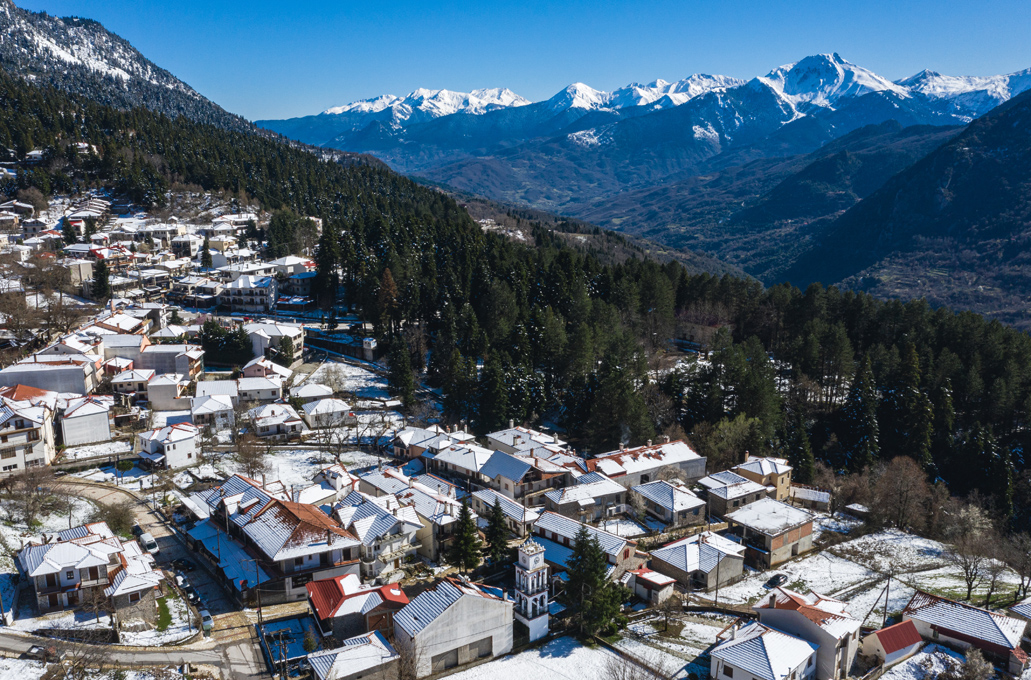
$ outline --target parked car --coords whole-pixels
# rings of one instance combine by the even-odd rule
[[[777,574],[772,577],[766,582],[765,586],[771,589],[782,585],[786,583],[788,579],[787,575],[780,573],[782,574]]]
[[[180,574],[176,574],[175,578],[176,582],[180,589],[184,590],[192,589],[192,585],[185,576]]]
[[[192,585],[187,588],[183,589],[189,603],[196,606],[202,601],[199,594]]]
[[[171,563],[172,567],[179,570],[189,572],[196,569],[195,563],[188,559],[182,558],[176,558]]]
[[[205,609],[202,609],[198,611],[201,623],[201,629],[206,632],[213,630],[214,624],[213,619],[209,611]]]
[[[144,532],[142,527],[140,526],[138,522],[134,520],[131,528],[131,532],[134,537],[138,538],[142,536]]]
[[[142,533],[139,537],[139,541],[144,550],[153,555],[159,554],[159,548],[153,536],[149,533]]]

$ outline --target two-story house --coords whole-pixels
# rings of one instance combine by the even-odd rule
[[[372,497],[353,490],[335,506],[333,512],[342,525],[361,541],[360,563],[361,577],[365,580],[386,580],[415,555],[419,547],[417,535],[423,526],[413,506],[403,505],[393,496]]]
[[[0,401],[0,470],[7,472],[51,464],[56,454],[54,427],[54,410],[44,403],[33,404],[27,401],[15,401],[4,399]]]
[[[156,469],[176,469],[197,464],[200,456],[199,441],[199,431],[196,425],[189,423],[178,423],[172,425],[143,432],[138,435],[139,454],[146,465]]]
[[[738,474],[771,490],[770,496],[781,501],[786,501],[790,493],[792,468],[785,459],[770,457],[756,457],[748,455],[745,462],[735,466],[731,469]]]
[[[309,607],[318,626],[321,635],[339,642],[364,633],[377,631],[389,638],[393,638],[393,616],[410,601],[397,583],[382,585],[363,584],[357,576],[350,574],[333,578],[314,581],[307,585]]]
[[[589,473],[580,477],[575,484],[558,489],[549,490],[544,493],[545,509],[587,523],[593,523],[612,515],[624,512],[628,490],[600,473]]]
[[[746,548],[746,563],[761,569],[768,569],[812,548],[813,536],[813,515],[807,511],[770,498],[763,498],[727,515],[726,519],[734,531],[740,535]]]
[[[534,525],[534,540],[545,549],[545,560],[555,568],[556,573],[564,571],[571,556],[577,533],[585,526],[590,535],[597,539],[607,559],[610,579],[616,580],[626,571],[640,566],[643,561],[637,554],[637,541],[622,537],[550,511],[544,511]]]

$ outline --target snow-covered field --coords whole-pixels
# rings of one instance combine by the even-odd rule
[[[266,482],[280,481],[287,486],[308,486],[315,474],[325,468],[338,462],[336,454],[312,448],[306,449],[296,449],[284,448],[274,450],[267,459],[268,467]],[[339,461],[347,470],[356,470],[375,466],[384,459],[359,451],[351,451],[340,454]],[[217,467],[223,472],[229,474],[239,471],[235,462],[227,457],[218,463]]]
[[[42,662],[20,659],[0,658],[0,680],[37,680],[43,676],[46,671],[46,667]]]
[[[354,395],[354,399],[363,399],[386,400],[390,398],[386,379],[363,367],[345,363],[329,362],[322,365],[311,374],[304,382],[322,384],[332,387],[343,394]],[[294,384],[303,380],[303,376],[298,376]]]
[[[603,530],[621,537],[634,537],[649,533],[649,530],[633,520],[626,518],[615,518],[603,520],[597,526]]]
[[[816,541],[826,532],[832,532],[842,534],[848,534],[853,529],[861,525],[862,521],[842,515],[832,516],[824,514],[817,514],[814,520],[813,527],[813,540]]]
[[[668,671],[676,678],[683,678],[692,673],[700,677],[706,677],[709,671],[707,657],[698,660],[714,643],[717,634],[735,619],[721,615],[684,617],[676,623],[683,626],[678,636],[664,635],[664,622],[660,619],[631,624],[629,633],[616,643],[618,647],[658,667]]]
[[[885,610],[884,604],[885,594],[884,590],[887,579],[877,582],[868,588],[852,594],[847,598],[848,604],[846,610],[852,616],[859,619],[866,617],[865,624],[879,628],[884,620]],[[892,579],[888,592],[888,604],[887,615],[891,615],[900,612],[908,603],[916,590],[896,579]]]
[[[151,473],[136,466],[125,472],[119,472],[112,464],[99,468],[95,468],[74,473],[75,476],[92,481],[112,484],[136,491],[145,491],[152,488],[156,481],[155,476]]]
[[[614,653],[601,647],[587,648],[571,638],[563,637],[550,642],[541,647],[506,657],[449,676],[450,680],[527,680],[531,678],[546,678],[550,680],[580,680],[604,677],[607,664],[617,657]]]
[[[63,451],[63,458],[66,460],[76,460],[100,456],[127,453],[131,451],[131,445],[129,441],[112,441],[102,443],[68,448]]]
[[[30,617],[28,610],[22,609],[11,628],[15,630],[30,632],[41,629],[86,630],[111,629],[112,625],[110,617],[107,613],[100,613],[99,620],[95,613],[84,611],[75,611],[59,612],[38,617]]]
[[[897,573],[937,568],[947,564],[943,556],[946,548],[942,543],[893,529],[889,529],[860,537],[831,548],[832,552],[881,572],[893,570]]]
[[[69,528],[69,521],[73,527],[84,523],[96,508],[92,502],[72,496],[67,496],[67,506],[56,509],[53,513],[40,517],[38,526],[31,528],[20,522],[9,518],[6,512],[0,512],[0,517],[3,521],[0,525],[0,532],[3,536],[4,542],[13,550],[18,550],[26,539],[39,536],[44,533],[51,534]],[[0,550],[0,571],[14,571],[12,557],[4,551]]]
[[[763,586],[774,574],[781,573],[786,574],[788,578],[785,587],[804,591],[811,589],[824,595],[830,596],[880,576],[864,566],[829,553],[824,552],[815,554],[780,565],[768,571],[754,573],[736,584],[719,589],[720,600],[731,603],[753,603],[768,591]],[[714,596],[710,592],[707,597]]]

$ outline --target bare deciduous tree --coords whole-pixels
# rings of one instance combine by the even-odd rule
[[[961,572],[967,591],[966,600],[970,601],[974,589],[982,583],[985,578],[987,565],[991,561],[988,555],[989,549],[985,542],[980,534],[966,534],[959,537],[944,554],[945,559]]]
[[[1019,577],[1019,583],[1013,599],[1017,601],[1026,598],[1031,587],[1031,534],[1021,533],[1009,537],[1006,541],[1006,561]]]
[[[899,529],[920,532],[926,526],[928,500],[931,496],[926,474],[913,459],[906,456],[895,457],[881,472],[874,488],[875,503],[873,508],[876,516],[885,524]]]
[[[662,661],[667,657],[658,655],[646,661],[638,662],[620,654],[615,654],[607,660],[602,676],[603,680],[670,680],[676,676],[676,669],[667,668],[669,664]]]
[[[681,599],[678,595],[674,594],[669,597],[660,604],[658,608],[664,619],[664,630],[668,631],[670,619],[676,615],[683,612],[683,603]]]
[[[397,666],[398,672],[398,680],[417,680],[419,677],[419,668],[422,657],[422,650],[416,641],[402,636],[396,636],[393,642],[393,646],[399,657]]]
[[[238,440],[234,454],[234,460],[238,464],[243,475],[258,480],[268,470],[267,453],[265,445],[252,433],[246,433]]]
[[[2,505],[12,520],[19,521],[29,527],[33,527],[42,516],[66,504],[60,486],[57,482],[52,468],[48,466],[29,467],[18,473],[5,478],[0,483],[0,496],[3,500]]]

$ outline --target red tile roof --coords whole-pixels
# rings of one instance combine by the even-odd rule
[[[880,642],[886,654],[892,654],[900,650],[915,644],[920,643],[922,639],[915,625],[910,618],[900,623],[879,630],[874,633]]]

